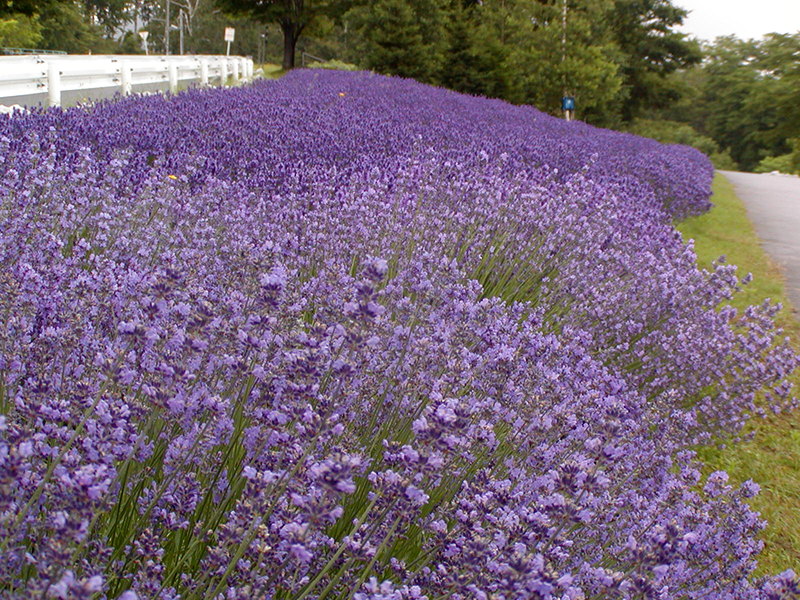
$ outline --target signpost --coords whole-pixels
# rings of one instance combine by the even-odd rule
[[[143,41],[144,43],[146,55],[149,55],[148,41],[149,32],[147,31],[139,31],[138,34]]]
[[[226,56],[230,56],[230,45],[234,40],[235,32],[235,28],[227,27],[226,26],[224,35],[224,39],[227,43],[227,47]]]
[[[571,121],[575,110],[575,98],[571,96],[563,96],[562,99],[562,109],[564,113],[566,121]]]
[[[258,64],[262,64],[266,62],[266,52],[267,34],[267,30],[260,34],[260,43],[258,49]]]

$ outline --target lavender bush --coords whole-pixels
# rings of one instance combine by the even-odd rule
[[[700,443],[737,438],[748,416],[792,404],[786,378],[798,361],[773,325],[774,307],[720,308],[742,283],[729,265],[702,272],[671,222],[707,210],[712,166],[698,151],[549,118],[534,110],[367,74],[302,71],[250,87],[128,99],[79,110],[47,110],[0,121],[0,598],[323,599],[373,600],[658,598],[775,600],[800,596],[795,574],[753,579],[762,521],[746,504],[758,485],[730,486],[723,472],[703,479],[692,448]]]

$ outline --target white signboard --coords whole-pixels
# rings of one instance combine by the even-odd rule
[[[224,41],[229,42],[233,42],[234,40],[235,32],[235,28],[227,27],[225,27]]]
[[[149,32],[147,31],[139,31],[138,34],[144,43],[146,55],[149,55],[149,49],[147,41],[148,40]]]

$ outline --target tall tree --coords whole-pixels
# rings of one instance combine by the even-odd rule
[[[17,14],[25,15],[30,17],[38,13],[45,2],[41,2],[37,0],[0,0],[0,17],[5,17]]]
[[[29,48],[41,41],[41,26],[38,16],[42,6],[47,3],[47,0],[41,2],[36,0],[0,0],[0,46],[13,47],[25,47]]]
[[[310,26],[317,17],[336,11],[338,7],[336,0],[217,0],[218,5],[224,10],[234,15],[248,17],[258,21],[263,24],[276,23],[280,26],[284,38],[283,51],[283,68],[287,70],[294,68],[297,42],[306,29]]]
[[[565,37],[562,2],[558,0],[493,0],[474,6],[471,10],[477,31],[481,32],[483,43],[499,44],[503,50],[492,53],[503,61],[494,67],[506,74],[503,98],[518,103],[528,103],[553,114],[560,114],[562,96],[565,92],[576,97],[580,118],[603,125],[614,119],[621,83],[614,58],[615,48],[603,24],[610,0],[572,0],[568,5],[568,17]]]
[[[498,98],[509,98],[513,79],[508,60],[510,49],[495,34],[494,27],[482,19],[476,2],[465,5],[458,3],[453,7],[453,17],[450,21],[449,28],[450,45],[445,54],[445,61],[440,78],[443,85],[459,92]]]
[[[344,17],[351,26],[356,38],[351,51],[359,60],[359,65],[386,74],[408,77],[430,83],[437,83],[446,47],[446,7],[441,0],[375,0],[367,4],[361,4],[348,11]]]
[[[19,13],[14,13],[4,16],[0,14],[0,46],[22,48],[30,48],[39,43],[42,38],[41,31],[42,28],[37,15],[30,16]]]
[[[761,40],[743,41],[731,36],[719,38],[707,48],[708,55],[702,66],[704,81],[701,100],[704,109],[703,128],[722,147],[727,149],[744,170],[753,170],[762,159],[769,156],[778,156],[790,151],[788,139],[800,135],[800,118],[797,114],[797,107],[800,103],[800,68],[795,57],[800,55],[800,35],[769,34]]]
[[[225,51],[225,43],[223,37],[225,27],[233,27],[236,32],[234,41],[231,45],[232,54],[252,55],[257,56],[261,35],[265,29],[264,25],[253,20],[245,18],[236,19],[229,16],[216,6],[214,0],[192,0],[193,8],[191,12],[185,9],[186,18],[185,47],[187,52],[198,54],[218,54]]]
[[[112,35],[121,29],[125,23],[131,20],[131,5],[125,0],[81,0],[86,14],[92,23],[98,23],[103,26],[107,34]]]
[[[673,85],[667,75],[700,62],[702,54],[698,44],[687,39],[685,35],[674,29],[681,24],[688,13],[685,9],[673,5],[671,0],[615,0],[607,16],[610,30],[620,51],[620,72],[623,78],[626,98],[623,105],[622,116],[626,122],[641,114],[644,109],[661,108],[675,102],[680,97],[681,89]]]
[[[50,3],[44,7],[39,15],[42,28],[42,37],[41,48],[48,50],[57,50],[73,54],[98,53],[112,53],[118,48],[115,41],[105,38],[103,28],[92,21],[85,11],[83,6],[74,2],[67,1]]]
[[[765,79],[775,82],[771,98],[776,108],[774,133],[774,137],[783,139],[800,136],[800,81],[800,33],[792,34],[771,33],[765,36],[759,46],[759,75]]]

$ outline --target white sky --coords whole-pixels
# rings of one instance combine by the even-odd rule
[[[761,38],[764,34],[773,32],[794,34],[800,32],[800,0],[673,0],[673,4],[690,11],[689,16],[685,19],[684,24],[679,30],[695,38],[711,40],[718,36],[733,34],[740,39]]]

